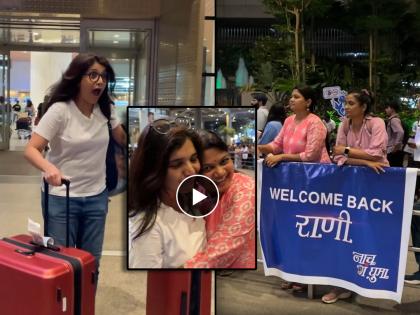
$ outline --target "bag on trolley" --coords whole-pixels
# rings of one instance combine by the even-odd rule
[[[94,315],[95,311],[96,269],[95,258],[88,252],[78,249],[68,247],[68,224],[67,227],[67,247],[50,245],[46,247],[32,243],[32,237],[28,235],[19,235],[7,238],[0,239],[0,314],[5,315],[56,315],[60,314],[83,315]],[[66,185],[67,211],[67,225],[69,221],[69,181],[63,180]],[[48,184],[45,183],[45,200],[48,200]],[[44,209],[48,212],[48,201]],[[44,233],[47,235],[47,226]]]

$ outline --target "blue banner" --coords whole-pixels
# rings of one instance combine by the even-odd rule
[[[386,168],[385,174],[377,174],[369,168],[348,166],[339,167],[333,164],[282,163],[273,168],[262,167],[258,193],[261,201],[259,219],[260,238],[266,275],[277,275],[286,280],[304,283],[334,285],[349,289],[367,297],[392,299],[400,303],[402,293],[416,177],[416,169]]]

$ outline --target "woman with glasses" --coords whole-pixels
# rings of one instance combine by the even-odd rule
[[[204,220],[200,218],[193,218],[184,214],[178,206],[176,199],[176,192],[179,185],[184,179],[199,172],[202,153],[200,140],[197,134],[189,128],[189,123],[180,119],[172,122],[163,119],[159,119],[146,126],[139,137],[137,149],[134,153],[130,163],[129,184],[129,268],[179,268],[198,251],[204,248],[206,241]]]
[[[69,244],[88,251],[94,255],[98,268],[103,245],[105,222],[108,209],[108,192],[106,188],[106,166],[105,162],[109,140],[109,122],[112,128],[112,135],[119,145],[125,146],[126,136],[114,112],[110,95],[115,84],[115,73],[106,58],[91,54],[79,54],[72,61],[60,80],[52,89],[45,113],[34,131],[25,151],[25,157],[33,165],[43,172],[44,179],[52,186],[49,190],[49,205],[48,214],[45,213],[44,199],[42,203],[44,218],[48,218],[48,234],[54,239],[56,244],[64,245],[66,236],[66,208],[65,189],[61,184],[62,178],[70,179],[70,205]],[[44,149],[49,143],[50,149],[44,159],[42,153]]]
[[[184,264],[184,268],[255,268],[255,182],[251,177],[235,171],[226,143],[215,133],[202,130],[199,134],[203,145],[203,156],[201,173],[214,181],[219,189],[220,201],[216,208],[206,219],[207,244],[205,249],[199,252]]]

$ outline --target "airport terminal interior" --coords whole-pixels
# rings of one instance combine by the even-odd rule
[[[42,224],[40,193],[41,174],[24,159],[23,150],[29,140],[38,105],[43,102],[50,86],[57,81],[74,56],[81,52],[95,52],[106,57],[116,72],[115,103],[118,116],[124,123],[127,106],[151,104],[158,105],[213,105],[214,63],[213,49],[214,43],[214,20],[205,17],[214,17],[214,1],[184,1],[180,4],[172,1],[43,1],[39,0],[23,1],[0,1],[0,95],[5,98],[0,111],[0,229],[2,237],[27,233],[27,223],[28,217]],[[96,301],[96,314],[146,314],[147,271],[126,272],[126,198],[124,193],[110,198]],[[12,106],[18,103],[22,108],[18,111],[7,111],[5,104]],[[29,99],[35,108],[32,113],[24,112]],[[17,125],[18,119],[30,121],[24,125]],[[211,311],[214,315],[214,293]]]

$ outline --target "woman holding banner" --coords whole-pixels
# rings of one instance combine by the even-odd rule
[[[264,154],[268,154],[265,160],[266,166],[273,167],[278,163],[284,161],[327,163],[331,163],[326,147],[326,142],[327,130],[321,119],[313,113],[316,103],[316,95],[314,90],[310,86],[294,87],[289,103],[290,108],[295,114],[290,116],[285,120],[284,125],[277,137],[269,144],[258,146],[259,151]],[[284,289],[292,289],[295,291],[300,291],[304,289],[304,285],[297,283],[284,282],[281,287]]]
[[[366,89],[359,91],[352,91],[347,95],[345,107],[346,117],[340,125],[338,131],[336,145],[333,149],[334,161],[339,165],[347,164],[352,165],[367,166],[373,169],[377,173],[385,172],[384,167],[390,166],[387,160],[387,143],[388,139],[384,121],[378,117],[373,117],[370,113],[370,107],[372,103],[372,98]],[[322,297],[322,301],[327,304],[334,303],[340,299],[348,298],[352,295],[350,291],[340,288],[334,288]]]
[[[316,104],[316,99],[315,92],[310,86],[294,87],[289,103],[290,109],[295,113],[286,119],[283,127],[275,139],[271,143],[263,145],[258,145],[258,149],[262,154],[269,154],[265,160],[267,166],[272,167],[283,161],[310,162],[331,163],[326,149],[325,142],[327,131],[325,126],[319,117],[312,113]]]
[[[384,121],[378,117],[373,117],[370,113],[370,107],[372,103],[372,99],[367,90],[349,92],[346,98],[345,110],[347,118],[341,123],[338,131],[336,145],[333,150],[334,160],[338,165],[348,164],[353,165],[367,166],[371,168],[377,173],[384,172],[383,167],[389,166],[386,150],[388,138]]]

